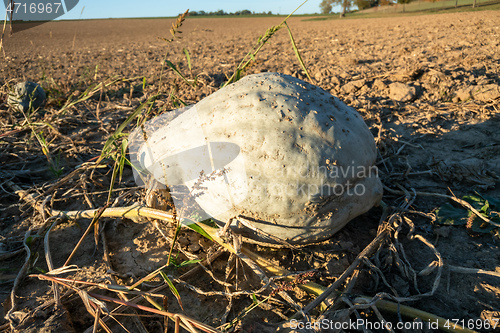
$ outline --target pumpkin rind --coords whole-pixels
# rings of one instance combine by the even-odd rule
[[[205,98],[179,117],[182,123],[188,123],[196,116],[196,127],[200,127],[207,142],[215,143],[211,149],[230,147],[239,147],[238,157],[228,164],[230,169],[225,178],[226,192],[222,193],[215,183],[205,182],[208,190],[196,198],[197,203],[222,224],[236,216],[249,221],[258,229],[293,244],[319,241],[329,237],[339,230],[355,217],[364,213],[380,201],[382,194],[382,184],[377,176],[376,161],[376,149],[373,136],[359,113],[322,89],[293,77],[277,73],[262,73],[247,76]],[[236,223],[235,229],[247,237],[272,244],[276,241]],[[170,140],[156,135],[154,145],[174,146],[173,134]],[[173,133],[172,122],[153,133]],[[184,150],[189,145],[192,129],[188,129],[182,144]],[[184,179],[184,184],[191,188],[196,183],[196,179]],[[216,207],[225,195],[227,201],[219,211]]]

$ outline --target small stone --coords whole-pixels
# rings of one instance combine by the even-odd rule
[[[472,87],[466,87],[456,91],[455,95],[455,99],[456,98],[461,101],[465,101],[469,100],[472,96]]]
[[[332,82],[330,83],[336,86],[339,86],[341,83],[340,79],[336,76],[332,76],[330,81]]]
[[[398,82],[394,82],[389,85],[390,91],[389,97],[394,100],[401,102],[409,102],[415,99],[416,93],[416,88],[403,83]]]
[[[373,84],[373,88],[379,90],[383,90],[387,88],[387,86],[382,80],[378,79],[376,79]]]
[[[342,88],[342,92],[346,94],[350,94],[355,92],[365,85],[366,81],[365,79],[362,79],[358,80],[349,82],[345,85]]]
[[[315,77],[314,77],[316,81],[320,82],[322,80],[323,74],[322,76],[321,72],[317,72],[315,75]]]
[[[180,235],[177,241],[180,245],[185,246],[189,244],[190,242],[188,238],[187,239],[186,235]]]
[[[201,237],[201,235],[199,233],[193,232],[188,235],[189,241],[193,243],[198,242],[198,241]]]
[[[34,111],[35,110],[45,105],[46,99],[46,94],[42,87],[38,84],[30,81],[26,81],[15,85],[13,90],[8,94],[7,104],[12,108],[18,111],[26,112],[30,109]]]
[[[338,60],[339,63],[350,66],[353,66],[358,64],[358,60],[356,58],[350,57],[340,57]]]
[[[188,250],[191,252],[196,252],[200,250],[201,248],[199,244],[197,243],[192,243],[188,246]]]

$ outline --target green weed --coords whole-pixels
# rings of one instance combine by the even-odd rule
[[[436,223],[444,225],[452,225],[457,226],[464,225],[471,234],[486,233],[493,233],[500,236],[500,200],[489,196],[476,194],[465,196],[461,199],[470,204],[485,219],[481,219],[477,214],[470,209],[466,209],[461,207],[456,207],[448,203],[445,204],[435,211],[436,217]],[[484,220],[491,220],[491,223]]]

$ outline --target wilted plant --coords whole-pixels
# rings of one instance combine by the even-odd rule
[[[498,212],[500,209],[500,200],[490,196],[475,194],[477,195],[472,195],[464,196],[461,200],[469,205],[468,210],[466,205],[461,205],[464,207],[456,207],[448,203],[444,204],[440,208],[436,210],[436,222],[443,225],[456,225],[454,226],[464,225],[471,235],[485,233],[492,233],[498,236],[500,235],[500,216]]]

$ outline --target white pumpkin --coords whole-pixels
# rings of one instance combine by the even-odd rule
[[[381,200],[382,186],[375,167],[376,149],[373,136],[357,111],[322,89],[293,77],[277,73],[263,73],[248,76],[214,93],[193,106],[152,120],[137,135],[130,136],[137,139],[133,146],[137,153],[136,166],[154,176],[156,180],[166,185],[184,184],[195,196],[196,203],[207,213],[200,218],[212,217],[222,225],[234,216],[234,229],[248,238],[267,243],[277,243],[263,234],[270,234],[295,245],[323,240],[333,235],[355,217],[366,212]],[[201,170],[206,175],[213,174],[212,179],[201,182],[202,189],[195,190]],[[258,233],[236,222],[243,219],[265,233]],[[176,206],[182,206],[182,200],[177,199]],[[214,175],[225,167],[225,172]]]

